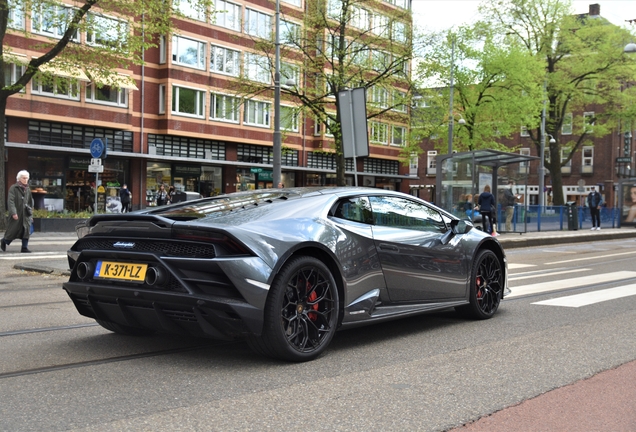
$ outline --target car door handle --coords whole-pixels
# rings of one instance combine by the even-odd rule
[[[396,246],[390,244],[382,243],[378,245],[381,250],[385,250],[397,252],[399,251],[399,248]]]

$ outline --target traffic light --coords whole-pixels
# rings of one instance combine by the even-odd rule
[[[627,131],[629,132],[625,132],[624,137],[624,156],[628,157],[630,156],[631,144],[632,136],[631,132]]]

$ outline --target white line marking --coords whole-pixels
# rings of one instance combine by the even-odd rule
[[[580,269],[575,269],[552,272],[549,272],[538,274],[534,271],[532,275],[519,276],[513,275],[508,278],[509,281],[526,279],[544,277],[563,274],[575,273],[579,273],[585,271],[592,270],[587,268],[582,268]]]
[[[636,284],[585,293],[536,302],[531,304],[552,306],[571,307],[576,308],[615,299],[636,295]]]
[[[536,267],[536,265],[530,264],[523,264],[513,263],[509,263],[508,266],[509,269],[517,269],[531,267]]]
[[[51,255],[44,253],[38,253],[24,254],[20,253],[20,254],[5,256],[0,257],[0,260],[37,260],[35,259],[43,260],[43,264],[46,264],[46,259],[54,259],[65,258],[68,256],[65,254],[61,254]]]
[[[512,293],[506,296],[506,298],[516,297],[524,295],[541,293],[582,286],[598,284],[636,277],[636,272],[626,271],[613,272],[615,273],[595,275],[541,283],[520,286],[511,288]]]
[[[570,260],[559,261],[548,263],[549,264],[556,264],[569,263],[579,261],[597,259],[627,255],[636,254],[636,250],[631,252],[618,253],[616,254],[604,255],[601,257],[596,256],[592,257],[579,258]]]

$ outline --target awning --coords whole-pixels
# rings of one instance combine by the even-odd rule
[[[91,81],[83,70],[77,67],[57,64],[55,62],[51,62],[42,65],[38,68],[40,72],[66,78],[75,79],[81,81]]]
[[[138,90],[134,79],[128,75],[122,74],[111,74],[106,76],[102,76],[95,74],[90,74],[93,82],[98,83],[102,85],[123,89]]]
[[[17,53],[11,52],[3,52],[2,56],[5,63],[13,63],[23,65],[27,64],[28,62],[27,56],[24,54]]]

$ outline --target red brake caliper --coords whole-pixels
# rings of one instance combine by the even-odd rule
[[[311,291],[309,295],[308,296],[308,302],[314,302],[318,297],[315,291]],[[309,312],[307,315],[308,316],[310,320],[315,321],[317,320],[317,314]],[[312,309],[316,311],[319,309],[319,305],[316,303],[311,306],[311,310]],[[308,283],[307,290],[309,291],[311,288]]]
[[[483,289],[482,291],[483,280],[481,276],[478,276],[476,279],[477,292],[476,293],[477,298],[480,299],[483,297]]]

